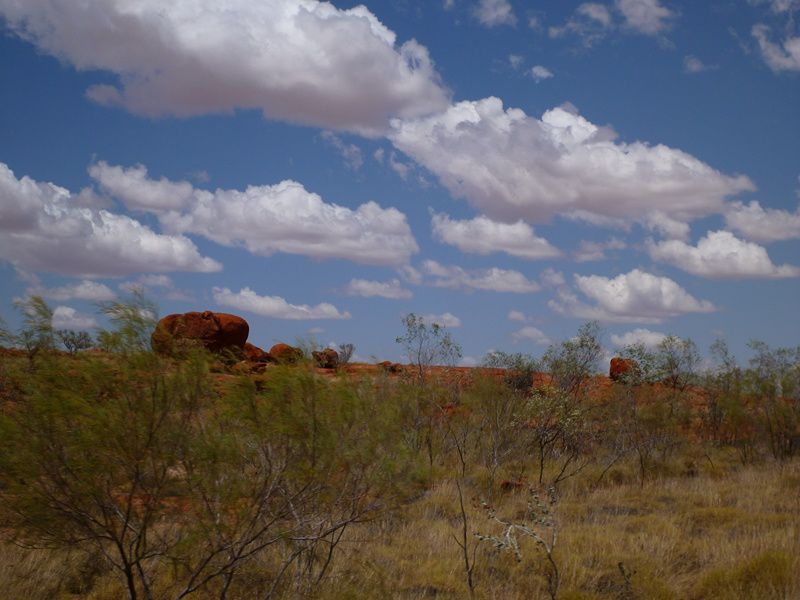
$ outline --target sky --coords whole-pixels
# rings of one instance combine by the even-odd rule
[[[800,0],[610,0],[599,2],[492,0],[408,0],[330,3],[313,0],[0,0],[0,313],[12,327],[20,323],[12,301],[36,293],[51,303],[57,328],[90,329],[103,323],[95,307],[140,286],[162,314],[208,310],[239,314],[250,322],[250,341],[267,349],[276,342],[354,343],[358,360],[401,360],[402,316],[412,312],[447,327],[463,348],[464,364],[476,364],[490,350],[541,354],[550,343],[569,338],[588,320],[600,320],[608,354],[633,341],[653,345],[669,334],[692,338],[703,352],[720,335],[742,359],[752,338],[777,347],[798,345],[800,334]]]

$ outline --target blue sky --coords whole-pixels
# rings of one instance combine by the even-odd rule
[[[571,336],[585,319],[600,319],[609,351],[629,341],[656,342],[664,333],[692,337],[703,350],[720,334],[742,358],[752,337],[778,347],[798,344],[800,282],[800,3],[795,0],[540,2],[486,0],[351,2],[228,1],[0,0],[0,291],[0,314],[16,325],[12,299],[36,292],[49,299],[60,327],[91,328],[97,321],[93,303],[122,295],[133,285],[143,285],[164,314],[207,309],[238,313],[251,323],[251,341],[261,346],[313,336],[320,344],[353,342],[360,358],[402,359],[395,341],[403,314],[415,312],[449,326],[470,363],[492,349],[541,353],[549,342]]]

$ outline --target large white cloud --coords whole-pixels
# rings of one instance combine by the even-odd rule
[[[320,196],[305,189],[302,184],[287,180],[274,185],[250,186],[243,190],[218,189],[213,192],[194,188],[186,182],[175,183],[165,179],[151,180],[143,167],[122,168],[99,163],[90,168],[90,173],[108,193],[118,198],[131,210],[147,210],[157,214],[164,230],[173,233],[191,233],[201,235],[223,245],[244,247],[252,253],[266,256],[279,252],[298,254],[315,258],[342,258],[365,264],[398,266],[406,263],[418,247],[403,213],[393,208],[383,208],[374,202],[367,202],[354,210],[341,206],[324,202]],[[170,190],[179,190],[180,194],[170,195]]]
[[[511,108],[505,110],[500,99],[491,97],[482,100],[459,102],[440,114],[420,119],[394,120],[390,138],[397,147],[434,173],[454,196],[463,198],[489,218],[507,221],[545,221],[558,214],[572,215],[589,220],[620,222],[646,221],[656,215],[682,221],[722,211],[724,197],[755,187],[747,177],[725,175],[686,153],[663,145],[615,142],[613,131],[596,126],[566,106],[549,110],[539,119],[526,115],[522,110]]]
[[[521,221],[511,224],[496,222],[484,216],[480,216],[469,220],[455,220],[444,214],[433,214],[432,219],[432,229],[435,237],[440,241],[456,247],[463,252],[485,255],[496,252],[502,252],[525,259],[542,259],[560,256],[561,252],[546,240],[537,236],[529,225]]]
[[[758,201],[752,201],[746,205],[740,202],[731,203],[725,213],[725,222],[728,227],[742,234],[745,238],[755,241],[765,243],[783,240],[800,239],[800,207],[793,212],[777,209],[763,208]]]
[[[345,10],[314,0],[139,0],[132,2],[117,0],[0,0],[0,12],[12,30],[41,49],[83,70],[107,70],[120,76],[120,86],[100,85],[88,89],[89,97],[100,103],[120,105],[138,114],[187,116],[244,109],[261,109],[267,117],[339,129],[373,133],[383,131],[390,116],[413,117],[443,108],[450,96],[441,84],[426,48],[412,39],[398,46],[395,33],[386,27],[363,5]]]
[[[277,296],[261,296],[248,287],[243,288],[238,292],[234,292],[227,288],[214,287],[213,292],[214,300],[220,305],[229,307],[267,317],[288,320],[351,319],[350,312],[341,312],[333,305],[329,303],[322,303],[312,306],[304,304],[298,305],[288,303],[284,298]]]
[[[648,252],[654,260],[665,262],[697,276],[722,279],[727,278],[737,279],[746,278],[783,278],[800,276],[800,268],[786,264],[778,266],[773,264],[764,248],[754,243],[741,240],[728,231],[711,231],[701,238],[696,247],[679,240],[668,240],[656,243],[651,240],[647,243]]]
[[[558,289],[558,297],[547,304],[554,310],[562,314],[587,319],[594,319],[611,322],[657,323],[667,318],[689,313],[707,313],[717,310],[711,302],[695,298],[673,280],[636,269],[613,278],[595,275],[585,276],[575,275],[575,284],[579,291],[594,303],[590,304],[579,298],[570,288],[563,286]]]
[[[424,273],[432,278],[431,284],[435,287],[466,290],[479,290],[514,293],[532,293],[541,290],[539,284],[530,280],[518,271],[495,268],[468,270],[458,266],[446,266],[432,260],[423,261],[422,269]]]
[[[132,218],[107,211],[77,206],[76,197],[67,190],[54,184],[38,182],[26,176],[18,179],[7,165],[0,163],[0,256],[19,268],[30,271],[48,271],[62,274],[88,277],[99,276],[119,276],[139,272],[195,271],[210,272],[221,270],[221,264],[210,258],[202,257],[192,241],[181,235],[160,235]]]

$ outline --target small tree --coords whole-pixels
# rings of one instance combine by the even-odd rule
[[[518,536],[531,539],[544,554],[548,563],[547,582],[547,590],[551,600],[556,600],[560,584],[560,573],[554,557],[554,553],[558,539],[559,525],[553,510],[557,501],[555,488],[551,487],[547,491],[547,496],[543,500],[535,489],[530,488],[525,520],[519,522],[498,517],[495,508],[485,503],[483,505],[489,519],[502,526],[503,532],[499,535],[488,535],[476,534],[479,540],[491,543],[497,550],[512,552],[520,563],[523,557]]]
[[[355,345],[351,343],[345,343],[339,345],[338,349],[338,353],[339,363],[342,365],[346,365],[351,359],[354,353],[355,349]]]
[[[55,333],[63,345],[71,355],[75,355],[78,351],[87,349],[92,347],[93,342],[90,334],[85,331],[61,330],[57,330]]]
[[[423,317],[410,313],[401,320],[406,330],[405,334],[396,338],[396,342],[402,346],[410,362],[416,369],[419,382],[424,383],[427,368],[438,362],[451,366],[455,365],[462,355],[461,347],[453,339],[445,327],[437,323],[428,324]]]
[[[52,323],[53,312],[41,296],[34,295],[26,299],[16,301],[15,305],[23,316],[23,327],[14,338],[17,344],[24,348],[32,365],[37,355],[43,352],[52,351],[55,347],[55,337]]]
[[[551,375],[554,386],[559,388],[576,399],[588,392],[587,384],[591,376],[597,372],[597,365],[602,352],[602,345],[600,341],[601,330],[599,325],[595,320],[582,325],[574,338],[550,346],[541,359],[541,369]]]
[[[149,352],[151,341],[151,335],[158,321],[158,311],[155,304],[145,297],[143,289],[139,287],[134,287],[130,298],[119,301],[104,302],[99,305],[101,313],[105,315],[114,327],[114,330],[100,330],[98,334],[98,345],[105,350],[116,352]]]
[[[453,366],[462,355],[461,347],[455,342],[445,328],[437,323],[427,324],[424,318],[411,313],[404,317],[402,321],[406,330],[405,334],[396,338],[396,342],[402,346],[411,364],[415,367],[417,387],[414,391],[416,402],[413,424],[411,445],[417,452],[424,444],[427,449],[429,463],[433,465],[434,449],[434,430],[440,410],[435,400],[435,393],[426,383],[427,372],[432,365],[438,362]]]

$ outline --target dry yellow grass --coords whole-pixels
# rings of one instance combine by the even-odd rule
[[[646,483],[606,484],[596,489],[587,489],[588,477],[564,483],[556,509],[561,530],[555,554],[562,578],[559,598],[565,600],[641,599],[736,600],[787,600],[800,598],[800,462],[784,465],[768,464],[732,469],[723,477],[718,468],[694,477],[673,477]],[[468,597],[462,556],[455,540],[461,526],[457,489],[453,480],[443,476],[422,497],[377,521],[352,528],[328,580],[319,588],[317,596],[326,600],[456,598]],[[4,543],[0,548],[0,585],[5,599],[56,600],[82,598],[109,600],[125,597],[116,577],[96,559],[77,552],[28,550]],[[498,553],[474,537],[470,542],[477,544],[476,598],[517,600],[546,597],[546,564],[541,553],[530,540],[521,540],[523,559],[519,564],[511,553]],[[500,533],[477,504],[484,491],[468,485],[465,489],[470,532]],[[495,503],[499,515],[516,519],[524,515],[527,497],[524,490],[498,495]],[[247,599],[247,574],[232,597]],[[254,586],[259,578],[259,564],[248,565]]]

